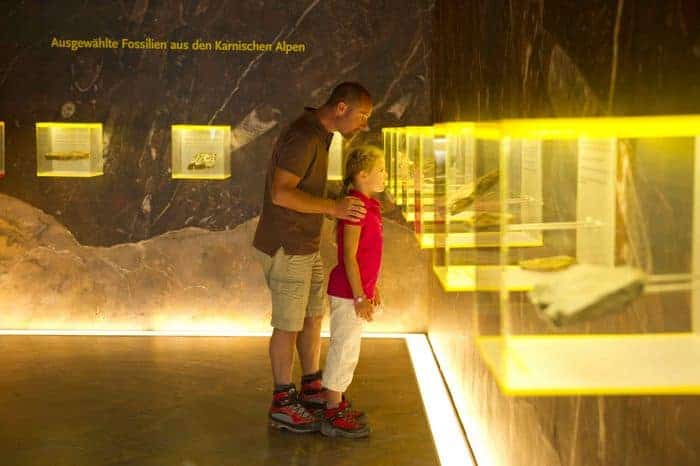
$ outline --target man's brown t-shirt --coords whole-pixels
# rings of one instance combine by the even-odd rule
[[[289,126],[280,136],[275,146],[267,171],[263,205],[253,244],[253,246],[272,257],[281,246],[288,255],[300,255],[311,254],[319,250],[321,228],[323,221],[323,214],[303,213],[272,204],[272,181],[275,169],[279,167],[301,178],[297,188],[311,195],[318,197],[325,197],[329,146],[333,135],[325,129],[312,109],[306,108],[304,113]]]

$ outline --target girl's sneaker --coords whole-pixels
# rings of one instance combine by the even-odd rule
[[[346,397],[344,393],[342,396],[342,401],[346,403],[350,411],[351,415],[355,417],[360,423],[367,424],[367,418],[366,414],[362,411],[358,409],[354,409],[352,406],[351,402]]]
[[[320,379],[306,383],[302,383],[302,388],[300,393],[299,400],[310,413],[316,416],[320,419],[326,406],[326,393],[327,389],[323,387]],[[366,416],[364,412],[354,409],[350,409],[351,414],[361,422],[366,423]],[[348,408],[351,408],[351,404],[344,394],[342,396],[342,400],[347,402]]]
[[[338,436],[348,438],[363,438],[369,436],[370,430],[368,425],[359,421],[352,413],[347,401],[343,400],[337,408],[325,409],[323,413],[323,421],[321,425],[321,433],[326,436],[333,437]]]

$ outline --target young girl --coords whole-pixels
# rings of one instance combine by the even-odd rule
[[[329,276],[328,292],[331,306],[330,325],[331,338],[322,380],[326,401],[321,431],[325,435],[355,438],[366,437],[370,430],[362,413],[351,409],[343,394],[351,382],[359,358],[361,335],[365,321],[372,321],[372,316],[382,303],[376,285],[381,263],[382,247],[382,223],[379,202],[371,198],[372,194],[383,191],[386,177],[383,153],[378,147],[364,146],[353,150],[347,157],[342,196],[349,195],[357,197],[364,202],[367,213],[363,220],[356,222],[339,220],[337,228],[338,263]]]

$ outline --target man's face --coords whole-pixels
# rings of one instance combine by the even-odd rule
[[[336,107],[337,128],[344,138],[350,138],[360,131],[368,129],[368,121],[372,112],[372,104],[370,100],[363,100],[356,103],[347,104],[341,101]]]

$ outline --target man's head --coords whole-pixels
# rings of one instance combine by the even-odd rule
[[[335,87],[328,100],[324,105],[328,110],[333,121],[333,128],[338,131],[346,138],[350,138],[359,131],[368,129],[368,121],[372,112],[372,100],[368,91],[360,84],[353,82],[344,82]]]

